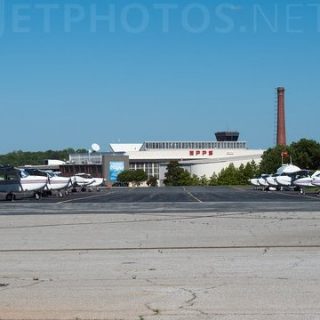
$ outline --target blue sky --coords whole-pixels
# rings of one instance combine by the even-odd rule
[[[246,140],[251,148],[267,148],[274,144],[276,86],[286,86],[287,137],[289,142],[305,137],[319,140],[318,128],[320,92],[320,2],[286,1],[167,1],[139,0],[135,1],[73,0],[64,1],[30,0],[0,0],[0,108],[1,112],[0,141],[0,154],[15,150],[39,150],[88,147],[94,142],[99,143],[104,151],[111,142],[142,142],[146,140],[213,140],[215,130],[240,130],[241,140]],[[96,16],[109,15],[109,20],[97,21]]]

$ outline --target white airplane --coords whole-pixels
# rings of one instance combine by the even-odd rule
[[[48,176],[49,182],[47,186],[49,190],[55,191],[64,190],[65,190],[72,186],[71,179],[72,178],[67,177],[63,177],[56,174],[52,172],[48,172]]]
[[[264,188],[268,187],[269,185],[266,179],[270,176],[267,174],[262,174],[264,175],[260,175],[262,176],[258,178],[258,182],[260,185],[261,186]]]
[[[268,186],[267,181],[266,183],[266,178],[270,175],[266,174],[262,174],[261,176],[256,178],[250,179],[249,180],[250,183],[257,188],[259,187],[263,187],[264,188]]]
[[[311,182],[313,186],[315,186],[319,187],[320,185],[320,171],[316,171],[312,178],[312,181]]]
[[[253,186],[258,187],[260,186],[259,182],[259,178],[251,178],[253,179],[249,179],[249,181]]]
[[[71,181],[74,186],[76,186],[83,187],[88,186],[93,183],[93,180],[91,176],[87,174],[83,173],[79,173],[71,177]]]
[[[250,183],[255,186],[257,187],[261,186],[265,189],[278,188],[278,189],[283,186],[286,186],[291,185],[291,181],[289,185],[288,181],[289,179],[288,174],[290,174],[294,172],[300,171],[300,168],[291,164],[285,164],[280,167],[275,174],[271,175],[267,174],[262,174],[259,178],[251,179],[250,178]]]
[[[281,177],[282,181],[280,184],[281,186],[288,187],[298,187],[300,186],[296,183],[295,183],[296,181],[301,179],[310,177],[310,171],[308,170],[302,170],[297,172],[289,174],[288,174],[285,176]],[[305,184],[302,186],[307,186],[305,185],[306,181],[305,180],[303,181],[304,180],[300,181],[300,184]]]
[[[312,174],[313,175],[308,174],[304,176],[297,177],[297,179],[292,183],[295,185],[301,187],[314,187],[318,185],[314,184],[313,183],[313,179],[317,184],[317,181],[318,179],[320,183],[320,171],[317,171]]]
[[[8,201],[14,200],[16,198],[16,194],[21,193],[25,193],[32,192],[34,196],[38,199],[40,198],[39,192],[43,190],[46,186],[48,182],[48,178],[41,176],[32,176],[23,170],[15,168],[11,166],[0,166],[0,192],[5,193],[5,199]]]
[[[81,191],[85,191],[87,187],[94,188],[96,188],[102,185],[104,181],[104,179],[102,178],[94,178],[89,174],[83,173],[79,173],[72,177],[71,176],[71,181],[74,187],[81,187]]]
[[[288,187],[292,186],[292,183],[294,179],[295,175],[302,171],[300,168],[294,165],[290,164],[286,164],[286,165],[281,166],[277,171],[278,176],[274,178],[278,185],[278,186],[283,187]]]
[[[273,174],[275,175],[271,175],[266,178],[266,180],[269,186],[272,187],[278,187],[279,185],[276,180],[275,178],[279,175],[277,174]]]
[[[67,177],[63,177],[59,176],[53,172],[37,170],[38,169],[28,169],[28,168],[24,170],[27,174],[34,176],[43,176],[47,177],[48,181],[47,185],[46,186],[45,191],[50,194],[57,191],[59,196],[62,197],[63,195],[61,191],[63,190],[67,190],[68,188],[72,186],[71,181],[71,179]]]

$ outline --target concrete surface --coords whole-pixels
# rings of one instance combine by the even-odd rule
[[[316,213],[245,215],[219,215],[202,218],[200,213],[193,217],[176,216],[120,215],[92,215],[1,216],[0,251],[0,314],[2,319],[214,319],[319,319],[320,314],[319,223],[319,217]]]
[[[0,320],[33,319],[60,319],[189,320],[197,319],[250,320],[313,320],[320,319],[320,215],[316,208],[318,201],[309,200],[289,201],[289,196],[284,207],[276,211],[276,203],[253,200],[257,211],[251,211],[252,201],[222,202],[213,210],[198,211],[202,204],[198,202],[184,203],[187,209],[189,204],[194,206],[192,210],[170,207],[169,203],[148,203],[151,208],[162,207],[161,212],[147,211],[144,203],[132,204],[132,212],[123,212],[113,213],[104,211],[111,203],[24,203],[0,203]],[[226,190],[225,198],[230,197],[233,190]],[[273,210],[263,210],[270,203]],[[290,210],[297,205],[300,210]],[[121,208],[130,208],[128,203]],[[311,203],[313,209],[308,211]]]

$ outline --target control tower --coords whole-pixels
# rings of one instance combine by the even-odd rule
[[[220,142],[223,141],[234,141],[234,142],[238,141],[239,137],[239,132],[235,131],[224,131],[220,132],[215,132],[216,140]]]

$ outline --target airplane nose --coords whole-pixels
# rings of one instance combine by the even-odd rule
[[[298,179],[292,183],[295,185],[300,186],[302,183],[303,185],[303,179]]]
[[[278,185],[274,178],[275,177],[269,177],[266,179],[268,184],[272,186],[277,186]]]
[[[291,178],[287,176],[279,176],[281,177],[276,177],[276,180],[278,184],[285,186],[290,186],[291,184]]]
[[[258,179],[254,178],[255,179],[250,179],[250,183],[255,186],[259,186]]]
[[[302,179],[298,179],[292,183],[297,186],[301,186],[305,185],[307,181],[306,180],[305,178],[300,178]]]
[[[264,186],[268,186],[268,184],[264,178],[260,178],[258,181],[260,185]]]
[[[315,177],[314,179],[313,177],[312,184],[316,186],[320,186],[320,177]]]

